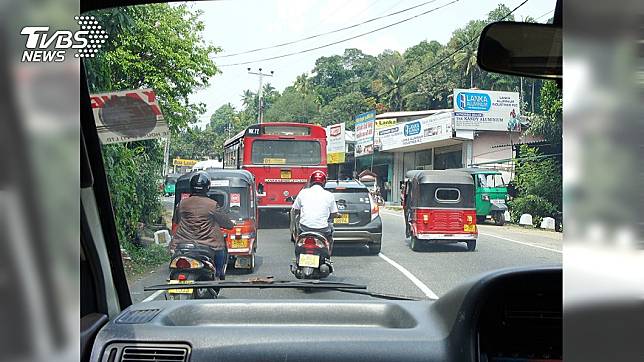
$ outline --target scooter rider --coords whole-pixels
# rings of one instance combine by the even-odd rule
[[[292,206],[293,211],[300,214],[299,225],[301,233],[311,231],[323,234],[329,242],[330,248],[329,253],[331,253],[333,248],[333,238],[332,240],[333,228],[329,218],[340,216],[334,197],[332,193],[324,189],[327,178],[323,171],[317,170],[311,174],[309,181],[310,187],[302,190],[298,195]]]
[[[173,223],[178,225],[169,248],[174,251],[176,245],[182,243],[196,243],[210,247],[213,251],[213,258],[217,275],[221,280],[225,279],[225,267],[228,258],[226,242],[220,228],[230,229],[235,226],[227,215],[219,210],[218,203],[207,196],[210,186],[210,177],[206,171],[198,171],[190,179],[191,196],[179,202],[173,217]]]

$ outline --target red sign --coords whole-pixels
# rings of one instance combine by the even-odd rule
[[[231,193],[230,196],[230,206],[240,206],[240,194],[238,193]]]

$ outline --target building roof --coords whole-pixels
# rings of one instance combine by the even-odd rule
[[[419,183],[440,183],[463,184],[472,184],[474,179],[466,172],[449,169],[450,170],[411,170],[406,173],[406,178],[411,179],[417,179]]]
[[[444,112],[451,112],[453,109],[438,109],[434,110],[412,111],[387,112],[375,116],[376,119],[391,118],[409,117],[418,116],[431,115]]]

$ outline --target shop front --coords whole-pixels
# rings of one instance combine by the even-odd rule
[[[394,125],[378,131],[379,147],[383,152],[392,156],[392,165],[389,179],[391,183],[391,189],[389,201],[393,203],[400,203],[400,183],[404,181],[404,176],[408,170],[421,169],[425,170],[459,168],[470,163],[473,136],[473,132],[457,133],[453,126],[453,114],[450,110],[422,118]]]

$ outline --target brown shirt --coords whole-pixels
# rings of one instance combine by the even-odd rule
[[[226,229],[232,229],[234,225],[228,216],[219,210],[217,202],[205,196],[200,196],[194,195],[186,199],[180,201],[175,211],[172,222],[178,225],[176,232],[171,243],[171,249],[178,243],[193,242],[209,246],[216,250],[221,250],[226,249],[226,244],[220,226]]]

